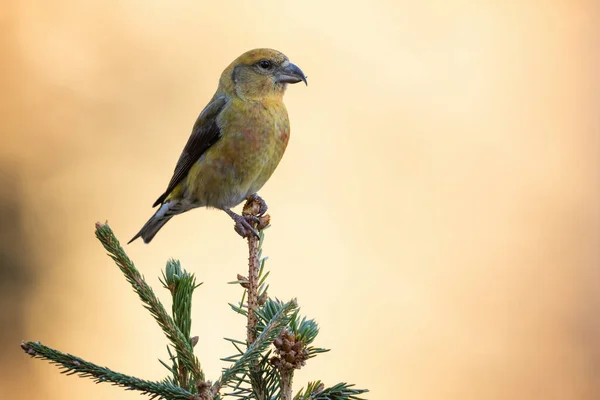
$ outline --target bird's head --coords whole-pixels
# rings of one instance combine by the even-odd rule
[[[257,101],[272,98],[281,98],[288,84],[294,84],[302,81],[307,84],[306,77],[300,68],[290,62],[286,56],[278,51],[270,49],[254,49],[243,54],[230,64],[221,75],[220,85],[222,90],[231,95],[236,95],[244,100]]]

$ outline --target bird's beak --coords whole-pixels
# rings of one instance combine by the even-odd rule
[[[279,69],[277,73],[276,78],[279,83],[289,83],[294,84],[303,81],[307,85],[306,77],[301,69],[293,63],[289,63],[289,64]]]

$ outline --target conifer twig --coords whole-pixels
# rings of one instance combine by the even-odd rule
[[[152,289],[146,282],[133,263],[126,254],[108,224],[103,224],[98,222],[96,225],[96,235],[108,253],[123,273],[130,284],[151,313],[167,337],[173,344],[181,361],[190,372],[196,381],[204,381],[205,377],[198,360],[193,353],[193,348],[191,339],[183,334],[169,315],[162,304],[156,296]]]
[[[255,363],[263,352],[271,345],[273,341],[280,333],[284,327],[288,324],[290,315],[297,307],[297,301],[294,299],[283,305],[279,311],[252,344],[249,345],[243,355],[240,356],[234,364],[223,372],[220,379],[215,384],[217,391],[226,385],[238,375],[247,371],[247,366]]]
[[[366,389],[354,389],[354,384],[339,383],[329,388],[325,388],[324,384],[320,381],[316,381],[308,383],[306,390],[302,389],[298,392],[294,398],[294,400],[365,400],[358,395],[370,392]]]
[[[259,259],[259,245],[260,239],[254,235],[250,234],[247,239],[249,252],[249,257],[248,261],[249,269],[248,273],[247,294],[248,292],[247,342],[250,346],[256,339],[257,332],[256,331],[257,320],[256,313],[258,306],[259,270],[260,270]],[[260,202],[255,198],[250,198],[244,206],[242,214],[245,216],[252,216],[257,217],[260,207]],[[259,223],[256,230],[260,231],[268,225],[268,215],[266,216],[266,223]]]
[[[197,284],[194,276],[181,267],[180,261],[171,258],[167,263],[161,282],[165,288],[169,290],[172,296],[172,314],[174,322],[178,329],[183,333],[184,337],[189,338],[191,334],[191,319],[192,297],[194,290],[202,284]],[[175,378],[177,383],[184,388],[189,388],[194,381],[190,376],[191,372],[182,361],[186,356],[177,351],[177,357],[173,359],[176,371]],[[190,339],[193,348],[197,342],[198,336]]]
[[[281,387],[280,391],[281,395],[281,400],[292,400],[293,396],[293,386],[292,388],[294,371],[293,369],[287,369],[285,370],[280,370],[281,383]]]
[[[248,294],[247,313],[247,342],[249,346],[256,340],[257,334],[256,328],[257,324],[256,312],[259,305],[259,291],[260,257],[259,255],[261,242],[261,238],[251,234],[247,239],[248,243],[249,255],[248,263],[249,267],[247,283],[245,285]],[[270,222],[270,215],[261,215],[261,209],[266,210],[266,203],[257,194],[248,199],[243,208],[242,215],[256,219],[255,227],[262,237],[262,230],[266,228]]]
[[[249,253],[248,264],[249,268],[246,288],[248,296],[247,305],[247,344],[248,348],[252,347],[257,339],[257,317],[256,313],[259,305],[259,288],[260,258],[259,254],[261,241],[259,237],[251,234],[247,238]],[[256,218],[259,220],[254,225],[262,237],[262,230],[269,225],[270,219],[269,215],[261,215],[266,209],[266,203],[257,194],[247,200],[243,208],[242,215],[252,218]],[[257,358],[249,362],[248,369],[249,376],[254,390],[254,394],[258,400],[263,400],[265,397],[259,371],[259,362]],[[268,347],[276,335],[267,344]],[[260,337],[264,336],[264,330]]]
[[[259,239],[252,235],[248,238],[249,258],[248,291],[248,311],[247,334],[247,341],[250,346],[256,339],[256,324],[257,326],[256,310],[258,306],[258,274],[259,270],[258,263],[258,245]]]
[[[244,207],[243,214],[259,233],[259,237],[248,237],[249,259],[249,278],[239,275],[236,283],[246,289],[238,306],[230,304],[233,310],[245,316],[247,320],[246,340],[226,339],[235,346],[237,354],[221,359],[232,363],[229,368],[224,369],[215,384],[206,381],[198,360],[193,353],[193,348],[198,342],[198,337],[191,338],[191,319],[192,293],[198,287],[194,275],[185,271],[177,260],[169,260],[160,282],[170,291],[173,299],[172,310],[173,316],[169,315],[160,301],[126,254],[108,225],[96,223],[96,235],[172,344],[167,347],[172,366],[159,360],[173,376],[158,382],[145,380],[123,374],[48,347],[36,342],[22,342],[21,347],[26,354],[36,358],[45,359],[58,366],[64,374],[92,378],[96,383],[105,382],[131,390],[137,390],[153,399],[180,400],[216,400],[229,396],[245,399],[268,400],[363,400],[358,396],[369,391],[355,388],[343,382],[326,389],[320,381],[310,383],[292,398],[292,384],[295,369],[300,369],[308,359],[328,350],[311,346],[319,331],[317,322],[300,316],[296,299],[285,303],[267,296],[268,285],[264,282],[269,273],[264,273],[265,258],[261,258],[264,235],[263,231],[269,224],[269,215],[263,215],[267,205],[257,196],[252,196]],[[223,388],[230,388],[232,392],[220,393]]]
[[[122,374],[86,361],[78,357],[58,351],[43,345],[38,342],[22,342],[21,347],[25,352],[33,357],[47,360],[63,369],[63,373],[70,375],[76,374],[82,377],[93,377],[96,383],[108,382],[114,385],[124,387],[130,390],[137,390],[149,395],[152,398],[166,398],[174,400],[189,400],[194,395],[182,388],[173,385],[167,382],[156,382],[148,381]]]

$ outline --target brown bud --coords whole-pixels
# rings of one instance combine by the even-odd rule
[[[199,340],[199,337],[197,336],[195,336],[191,338],[191,341],[192,347],[195,347],[197,344]]]
[[[202,393],[207,390],[210,386],[207,382],[203,381],[201,381],[196,383],[196,387],[199,393]]]
[[[272,365],[278,368],[280,367],[281,363],[281,359],[277,357],[272,357],[269,361]]]
[[[282,350],[287,352],[288,351],[291,349],[291,343],[287,340],[283,340],[282,347],[281,345]]]
[[[271,218],[269,214],[267,214],[260,217],[259,216],[259,220],[257,229],[260,230],[261,230],[265,228],[270,224],[270,220]]]
[[[241,286],[246,289],[250,289],[249,288],[248,278],[240,274],[237,274],[237,280],[240,281],[245,281],[240,283]]]
[[[266,291],[259,297],[258,302],[258,304],[262,306],[263,305],[265,304],[268,298],[268,295]]]
[[[260,211],[260,204],[258,201],[254,200],[248,200],[245,204],[242,211],[242,214],[247,215],[257,215]]]

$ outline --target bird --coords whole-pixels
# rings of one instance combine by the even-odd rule
[[[163,226],[174,216],[199,207],[221,209],[232,218],[237,232],[243,237],[259,234],[247,218],[230,210],[245,200],[257,200],[261,206],[258,215],[263,215],[267,208],[266,203],[257,194],[273,173],[283,156],[290,136],[290,127],[287,110],[283,102],[283,96],[288,85],[303,82],[307,85],[307,76],[280,51],[266,48],[249,50],[237,58],[222,72],[216,92],[208,104],[200,113],[192,128],[191,134],[179,158],[170,181],[164,193],[158,197],[153,207],[159,206],[157,210],[141,229],[128,243],[141,237],[145,243],[149,243]]]

